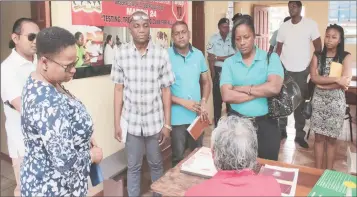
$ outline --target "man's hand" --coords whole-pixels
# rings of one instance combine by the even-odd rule
[[[182,105],[186,108],[190,110],[199,114],[200,114],[201,108],[200,104],[192,100],[184,100]]]
[[[201,121],[208,121],[208,117],[207,106],[206,100],[202,100],[200,106],[200,117]]]
[[[120,142],[122,142],[122,131],[120,126],[116,129],[115,130],[114,135],[115,139],[119,141]]]
[[[208,54],[208,58],[207,56],[209,62],[210,61],[217,61],[216,57],[218,57],[213,54]]]
[[[163,141],[163,143],[170,139],[170,130],[168,128],[164,127],[163,127],[160,133],[160,142]]]

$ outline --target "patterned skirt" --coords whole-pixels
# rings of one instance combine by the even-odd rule
[[[315,133],[323,135],[334,138],[338,138],[341,133],[343,129],[344,123],[344,119],[346,108],[346,104],[345,95],[344,91],[340,89],[328,90],[324,90],[317,88],[315,89],[312,101],[312,115],[310,121],[310,125],[311,131],[315,132]]]

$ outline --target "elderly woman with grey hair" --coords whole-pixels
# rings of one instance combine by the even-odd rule
[[[216,175],[210,179],[198,185],[192,187],[186,192],[185,196],[281,196],[281,190],[277,181],[272,177],[255,174],[253,170],[256,164],[258,145],[256,131],[256,129],[251,121],[237,116],[229,116],[221,119],[218,124],[217,128],[213,130],[211,141],[211,146],[214,163],[218,171]]]

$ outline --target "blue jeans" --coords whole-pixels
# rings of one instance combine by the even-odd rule
[[[159,145],[159,138],[160,134],[159,133],[152,136],[144,137],[146,136],[135,136],[128,133],[127,136],[126,147],[125,147],[127,155],[128,161],[127,184],[128,196],[131,197],[131,196],[135,197],[140,196],[141,176],[141,169],[144,153],[146,153],[146,156],[150,169],[152,183],[157,180],[163,175],[163,164],[161,152]]]

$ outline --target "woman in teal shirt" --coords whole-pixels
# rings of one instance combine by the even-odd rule
[[[232,46],[240,51],[233,56],[225,60],[222,69],[220,82],[222,98],[224,102],[231,103],[232,110],[228,115],[235,115],[251,119],[257,127],[258,147],[258,157],[266,159],[277,160],[280,147],[280,135],[277,120],[268,117],[268,102],[267,98],[277,95],[280,91],[283,83],[284,71],[279,57],[276,53],[272,53],[268,64],[267,53],[254,45],[255,39],[255,32],[253,20],[249,15],[242,15],[235,23],[232,30]]]

